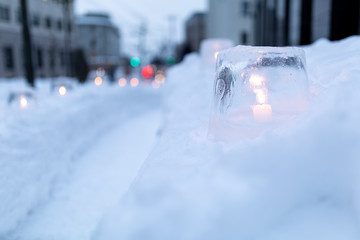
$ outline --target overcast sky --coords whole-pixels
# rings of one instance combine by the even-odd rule
[[[185,20],[193,13],[197,11],[205,11],[207,8],[207,0],[122,0],[76,0],[75,8],[77,14],[82,14],[91,11],[109,12],[114,23],[120,27],[122,34],[122,48],[125,53],[133,55],[137,53],[138,36],[139,28],[142,22],[146,23],[148,31],[146,43],[147,50],[151,52],[158,49],[162,44],[169,41],[170,35],[173,41],[180,42],[184,36],[184,29],[183,25]],[[176,28],[170,31],[168,16],[176,16]]]

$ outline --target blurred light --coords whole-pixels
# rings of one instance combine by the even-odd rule
[[[130,85],[133,87],[137,87],[139,84],[139,80],[136,78],[132,78],[130,81]]]
[[[131,66],[134,67],[138,67],[140,64],[141,63],[140,58],[136,57],[133,57],[130,62]]]
[[[141,72],[142,77],[145,78],[152,78],[154,74],[154,71],[152,67],[153,66],[147,65],[145,66],[144,66]]]
[[[96,71],[96,75],[102,77],[105,75],[105,70],[101,67],[99,67]]]
[[[255,89],[254,91],[256,95],[256,99],[259,104],[263,104],[267,102],[267,90],[265,89]]]
[[[122,87],[126,86],[127,82],[128,81],[124,78],[120,78],[118,81],[119,86]]]
[[[159,88],[161,83],[155,80],[155,81],[152,82],[152,87],[155,89]]]
[[[251,87],[258,87],[263,85],[264,83],[264,78],[262,76],[256,75],[254,74],[253,76],[252,74],[249,80]]]
[[[60,96],[65,96],[67,92],[66,88],[64,86],[60,86],[58,91],[59,91]]]
[[[28,107],[28,101],[25,96],[21,96],[20,99],[20,106],[23,110],[24,109]]]
[[[215,52],[214,56],[215,60],[216,60],[219,53],[220,52]]]
[[[103,81],[104,80],[100,77],[96,77],[94,81],[95,85],[98,86],[102,85]]]
[[[170,56],[166,58],[166,63],[167,65],[171,65],[175,64],[176,60],[173,56]]]
[[[158,83],[164,84],[165,82],[165,78],[166,80],[164,73],[162,71],[158,71],[156,75],[155,76],[155,81],[160,82]]]

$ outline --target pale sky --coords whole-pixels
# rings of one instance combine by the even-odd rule
[[[119,26],[122,34],[122,51],[133,56],[137,53],[137,45],[139,41],[139,29],[142,22],[146,23],[148,31],[146,41],[146,48],[149,52],[153,52],[158,49],[164,43],[168,43],[170,36],[172,41],[180,42],[184,36],[184,21],[193,13],[197,11],[206,11],[207,7],[207,0],[76,0],[75,8],[77,14],[82,14],[91,11],[109,12],[114,23]],[[172,15],[176,17],[176,28],[170,31],[169,22],[168,18]]]

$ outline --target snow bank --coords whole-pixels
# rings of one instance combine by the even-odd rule
[[[332,43],[322,40],[305,48],[312,95],[311,108],[294,123],[279,129],[270,129],[254,140],[245,139],[233,146],[224,145],[209,142],[206,138],[213,88],[213,73],[201,70],[199,56],[189,55],[182,64],[175,67],[169,73],[166,99],[167,111],[167,120],[159,143],[145,163],[130,191],[117,208],[112,210],[99,226],[93,239],[184,239],[188,240],[193,239],[233,239],[294,240],[298,239],[355,240],[360,238],[359,226],[360,214],[360,172],[359,167],[360,147],[360,112],[358,108],[360,102],[359,87],[360,69],[358,65],[360,58],[360,37],[354,37],[341,41]]]
[[[160,98],[158,93],[147,89],[120,89],[116,85],[96,87],[91,84],[84,86],[78,86],[65,97],[60,97],[55,93],[51,95],[49,82],[39,82],[36,92],[36,101],[35,105],[26,109],[20,109],[15,106],[11,107],[7,105],[7,96],[12,89],[26,88],[19,79],[12,82],[0,82],[0,181],[1,185],[0,192],[0,238],[2,239],[44,203],[52,198],[52,193],[62,184],[66,184],[67,177],[71,174],[73,162],[87,149],[97,144],[97,139],[117,125],[130,114],[135,115],[142,113],[148,108],[152,109],[160,104]],[[129,101],[129,99],[138,99],[138,101]]]

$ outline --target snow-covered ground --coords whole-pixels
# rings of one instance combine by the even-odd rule
[[[90,239],[91,235],[95,229],[104,212],[117,203],[122,196],[128,189],[142,164],[151,150],[156,141],[157,131],[161,121],[161,112],[157,111],[153,111],[131,118],[131,121],[124,121],[121,125],[116,127],[113,131],[97,141],[98,146],[95,146],[78,159],[74,166],[73,175],[68,184],[63,186],[55,195],[51,202],[33,214],[25,223],[23,228],[18,229],[14,235],[21,239],[62,239],[73,240]]]
[[[48,94],[46,83],[39,83],[36,107],[24,110],[6,107],[6,99],[1,99],[0,124],[0,239],[58,239],[101,240],[124,239],[129,240],[160,239],[198,240],[202,239],[311,240],[360,240],[360,118],[358,90],[360,86],[360,37],[353,37],[337,42],[319,41],[305,48],[311,96],[310,107],[291,124],[274,129],[268,129],[254,139],[245,138],[232,145],[207,140],[208,126],[213,98],[214,69],[205,69],[198,55],[192,54],[168,72],[167,83],[163,89],[102,87],[87,86],[77,87],[65,98]],[[18,83],[0,83],[0,96],[5,97],[12,87],[19,87]]]
[[[360,85],[360,37],[353,37],[342,41],[333,43],[323,40],[305,48],[312,96],[309,109],[292,124],[281,128],[269,129],[256,139],[244,139],[233,146],[210,142],[206,139],[213,88],[213,73],[201,69],[200,58],[196,55],[188,56],[184,63],[173,68],[169,74],[165,100],[166,108],[166,122],[161,139],[151,155],[146,161],[127,195],[103,220],[93,238],[97,240],[124,239],[177,239],[182,240],[217,239],[237,239],[286,240],[290,239],[325,240],[360,240],[360,127],[360,96],[358,92]]]
[[[0,199],[0,239],[75,239],[82,235],[87,240],[104,210],[116,202],[126,192],[142,163],[156,141],[157,131],[162,123],[161,107],[162,103],[161,91],[148,88],[120,88],[116,85],[97,87],[93,85],[78,86],[65,97],[49,92],[50,86],[48,81],[38,82],[38,88],[35,92],[36,103],[26,109],[7,105],[7,95],[14,89],[21,89],[22,82],[1,82],[0,159],[0,178],[1,182]]]

